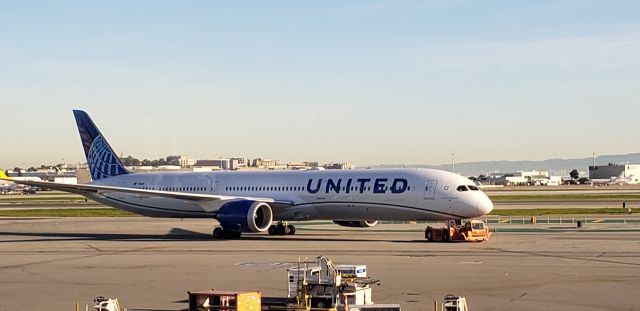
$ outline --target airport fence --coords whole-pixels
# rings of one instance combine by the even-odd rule
[[[544,224],[552,225],[573,224],[577,224],[579,221],[582,224],[619,224],[640,225],[640,218],[634,217],[596,217],[590,216],[577,217],[565,216],[487,216],[482,218],[487,224],[494,225],[521,225]],[[445,224],[447,221],[381,221],[380,224]]]
[[[622,217],[610,217],[566,216],[489,216],[484,218],[488,224],[499,225],[516,225],[539,224],[559,224],[557,225],[566,224],[576,224],[579,222],[582,224],[595,224],[599,223],[616,224],[640,224],[640,218]]]

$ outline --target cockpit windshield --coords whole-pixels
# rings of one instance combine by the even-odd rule
[[[479,191],[479,188],[473,185],[461,185],[456,188],[457,191],[470,191],[468,190],[475,191]]]

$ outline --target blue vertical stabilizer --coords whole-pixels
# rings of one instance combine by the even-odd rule
[[[84,149],[92,180],[97,180],[105,178],[129,173],[127,170],[86,112],[78,110],[73,110],[74,115]]]

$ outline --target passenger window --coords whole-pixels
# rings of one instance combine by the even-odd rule
[[[466,187],[467,186],[462,185],[458,186],[456,190],[459,191],[466,191],[470,190]]]

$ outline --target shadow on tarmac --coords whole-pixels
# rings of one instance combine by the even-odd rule
[[[366,232],[362,232],[363,238],[359,239],[349,238],[345,238],[341,233],[323,233],[315,232],[311,234],[288,236],[271,236],[264,234],[246,234],[238,239],[232,239],[214,240],[211,235],[179,228],[174,228],[165,234],[134,234],[112,233],[70,232],[12,232],[0,231],[0,237],[31,237],[34,239],[1,239],[0,243],[21,242],[65,241],[81,241],[85,240],[104,241],[197,241],[223,242],[232,240],[237,241],[280,241],[285,242],[298,241],[321,242],[381,242],[404,243],[423,243],[427,240],[402,240],[374,239],[368,238]]]

